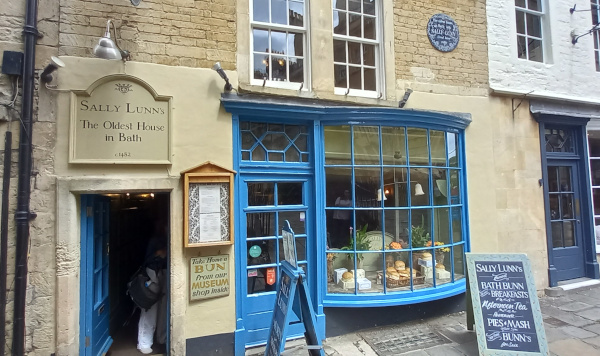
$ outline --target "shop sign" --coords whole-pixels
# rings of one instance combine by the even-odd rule
[[[525,254],[475,254],[467,253],[470,292],[472,300],[472,310],[474,315],[480,355],[514,355],[523,353],[532,354],[549,355],[541,313],[529,260]]]
[[[199,300],[227,296],[230,294],[229,256],[230,255],[217,255],[215,256],[192,257],[190,261],[190,301]]]
[[[455,49],[459,42],[459,30],[457,24],[450,16],[443,14],[435,14],[430,19],[427,26],[427,35],[432,45],[438,50],[444,52],[449,52]]]
[[[94,83],[86,91],[73,91],[71,99],[70,156],[69,163],[120,164],[171,164],[171,97],[160,96],[146,83],[140,79],[129,75],[112,75],[100,79]]]
[[[295,269],[297,266],[297,253],[295,243],[295,236],[288,220],[286,220],[284,228],[282,229],[282,233],[284,253],[284,257],[286,261],[288,261]]]

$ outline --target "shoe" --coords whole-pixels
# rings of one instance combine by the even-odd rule
[[[153,352],[152,348],[139,348],[138,350],[143,354],[151,354]]]

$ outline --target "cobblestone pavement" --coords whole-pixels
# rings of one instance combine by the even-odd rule
[[[417,356],[473,356],[478,355],[476,333],[466,329],[466,314],[463,312],[435,318],[410,322],[352,333],[326,339],[324,343],[325,354],[329,356],[385,356],[394,355]],[[539,298],[543,317],[547,341],[552,356],[600,356],[600,288],[587,288],[574,291],[570,291],[563,295],[555,297],[545,296]],[[307,350],[302,348],[304,340],[287,342],[284,356],[308,356]],[[265,349],[248,350],[247,355],[262,355]],[[428,332],[429,338],[418,338],[414,335],[421,335]]]

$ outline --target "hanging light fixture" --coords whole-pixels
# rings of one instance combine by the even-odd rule
[[[415,188],[415,196],[425,195],[423,194],[425,194],[423,190],[422,185],[420,183],[416,183]]]
[[[96,57],[111,60],[125,60],[129,59],[130,55],[128,51],[122,50],[119,48],[116,42],[116,29],[114,23],[113,24],[110,19],[107,21],[107,25],[105,33],[103,37],[99,39],[98,44],[93,48],[93,53]],[[110,27],[111,23],[113,26],[113,33],[115,37],[115,41],[112,40],[110,34]]]

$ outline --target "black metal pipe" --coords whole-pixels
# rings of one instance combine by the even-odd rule
[[[23,32],[24,38],[24,59],[22,105],[22,123],[19,140],[19,161],[17,207],[15,214],[16,232],[16,256],[14,306],[12,354],[16,356],[23,356],[25,345],[25,310],[28,268],[28,251],[30,227],[30,198],[32,163],[32,135],[33,103],[34,95],[35,47],[38,36],[37,23],[37,0],[27,0],[25,23]]]
[[[6,300],[7,270],[7,245],[8,239],[9,195],[11,172],[12,150],[12,131],[6,131],[5,137],[3,175],[3,187],[1,199],[2,209],[0,216],[0,340],[5,340]],[[5,356],[5,348],[3,344],[0,348],[0,355]]]

